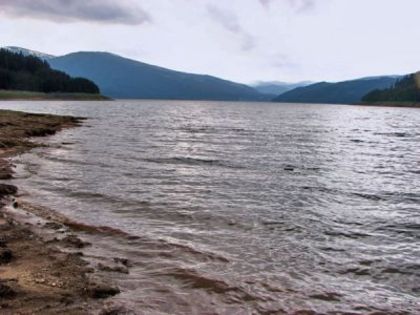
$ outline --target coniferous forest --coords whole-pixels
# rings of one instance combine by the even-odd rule
[[[50,65],[45,61],[34,56],[25,56],[20,53],[14,53],[4,49],[0,49],[0,90],[12,90],[38,92],[51,93],[78,93],[99,94],[100,91],[97,85],[88,79],[80,78],[73,78],[63,72],[51,69]]]
[[[378,89],[371,92],[362,98],[364,102],[372,103],[379,102],[405,102],[420,103],[420,88],[419,84],[420,72],[416,74],[411,74],[400,79],[391,87],[383,90]]]

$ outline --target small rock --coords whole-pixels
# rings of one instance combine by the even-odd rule
[[[62,229],[61,228],[64,226],[60,224],[55,222],[48,222],[44,224],[44,227],[56,230]]]
[[[4,184],[0,184],[0,196],[11,195],[12,195],[16,194],[18,190],[16,186]]]
[[[13,254],[11,250],[7,248],[1,248],[0,251],[0,264],[3,264],[8,263],[12,260],[13,256]]]
[[[16,294],[16,292],[10,287],[9,286],[2,283],[0,283],[0,297],[3,298],[13,298]]]
[[[337,293],[331,292],[325,292],[327,293],[323,293],[310,295],[311,298],[317,299],[325,301],[339,301],[342,295]]]
[[[115,257],[114,260],[114,262],[119,263],[120,263],[125,266],[128,267],[130,267],[131,263],[130,262],[127,258],[123,258]]]
[[[138,236],[132,235],[128,235],[130,236],[127,236],[127,240],[138,240],[141,238]]]
[[[0,180],[5,180],[12,179],[12,175],[10,171],[5,170],[1,170],[0,173]]]
[[[110,296],[113,296],[120,293],[120,292],[119,288],[112,286],[108,284],[97,282],[92,282],[94,283],[90,283],[87,289],[87,292],[90,297],[93,298],[97,299],[106,298]]]
[[[134,315],[135,313],[129,310],[122,306],[118,306],[110,305],[112,306],[107,306],[103,309],[101,311],[99,314],[100,315],[129,315],[133,314]]]
[[[81,239],[74,235],[69,235],[65,237],[62,240],[68,244],[77,248],[82,248],[88,245],[90,245],[90,243],[82,241]]]
[[[60,300],[60,302],[66,304],[64,305],[69,305],[73,303],[74,303],[74,301],[71,295],[65,294],[63,294]]]
[[[7,242],[5,238],[1,236],[0,237],[0,247],[2,248],[6,248],[7,246]]]
[[[125,267],[119,266],[110,266],[104,265],[101,263],[98,264],[98,269],[104,271],[112,272],[116,272],[128,274],[129,273],[128,269],[124,266]]]

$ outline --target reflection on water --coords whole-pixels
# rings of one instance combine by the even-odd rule
[[[62,212],[72,218],[86,223],[117,228],[138,237],[127,238],[96,236],[88,254],[94,257],[128,257],[131,263],[130,274],[111,274],[125,291],[114,300],[146,314],[281,314],[306,310],[363,314],[382,311],[394,314],[420,314],[420,304],[420,111],[415,109],[339,106],[259,104],[235,103],[134,101],[130,102],[74,103],[29,103],[15,102],[1,103],[0,107],[91,117],[84,127],[65,131],[49,139],[52,148],[36,150],[17,159],[20,170],[17,184],[29,193],[26,199]]]

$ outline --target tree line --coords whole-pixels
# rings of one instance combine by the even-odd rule
[[[380,89],[375,90],[369,93],[363,97],[362,101],[367,102],[407,102],[420,103],[420,90],[418,78],[420,77],[420,73],[415,74],[411,74],[402,78],[397,80],[395,84],[389,88],[380,90]]]
[[[51,69],[48,62],[34,56],[25,56],[21,53],[14,53],[4,49],[0,49],[0,90],[13,90],[28,91],[50,93],[58,92],[65,93],[80,93],[99,94],[100,90],[96,84],[89,80],[84,78],[73,78],[63,72]]]

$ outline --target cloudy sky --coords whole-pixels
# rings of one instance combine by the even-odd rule
[[[387,74],[403,74],[420,70],[420,28],[418,22],[420,0],[0,0],[0,46],[19,46],[57,55],[78,51],[108,51],[145,62],[188,72],[212,74],[227,79],[248,83],[260,80],[298,81],[305,80],[324,80],[335,81],[364,76]]]

